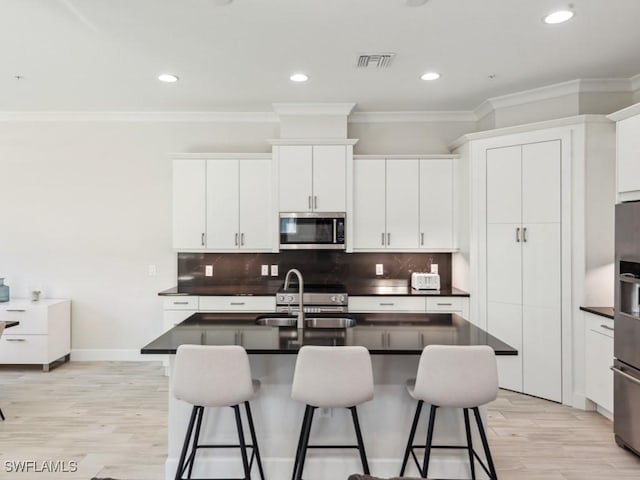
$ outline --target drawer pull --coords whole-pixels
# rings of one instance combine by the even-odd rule
[[[437,303],[438,306],[451,306],[454,304],[450,303]]]
[[[240,306],[245,305],[245,302],[230,302],[230,305],[235,306]]]
[[[6,341],[11,342],[24,342],[27,340],[23,338],[6,338]]]
[[[392,302],[380,302],[379,305],[382,306],[393,306],[396,305]]]
[[[615,373],[617,373],[621,375],[627,379],[635,383],[640,385],[640,380],[639,380],[632,376],[613,366],[611,366],[610,369],[611,370]]]
[[[614,331],[614,328],[604,324],[601,324],[600,327],[607,330],[612,331]]]
[[[173,304],[176,305],[188,305],[189,302],[185,301],[174,301]]]
[[[26,310],[24,309],[8,309],[5,311],[10,312],[26,312]]]

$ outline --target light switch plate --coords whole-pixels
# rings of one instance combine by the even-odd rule
[[[267,264],[263,264],[262,266],[261,264],[261,275],[264,276],[268,276],[269,274],[269,267]]]
[[[438,274],[438,264],[431,264],[431,272],[429,273]]]
[[[206,277],[210,277],[213,276],[213,265],[205,265],[205,275]]]
[[[383,268],[383,264],[376,264],[376,275],[383,275],[384,270]]]
[[[278,275],[278,266],[277,264],[273,264],[272,266],[271,264],[271,276],[273,277],[277,277]]]

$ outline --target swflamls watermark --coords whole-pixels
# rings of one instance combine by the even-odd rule
[[[6,460],[3,465],[4,467],[4,471],[8,473],[75,473],[78,469],[78,461],[52,460],[37,461],[35,460]]]

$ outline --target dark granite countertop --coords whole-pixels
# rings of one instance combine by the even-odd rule
[[[472,324],[456,314],[406,314],[402,313],[342,314],[355,319],[357,323],[355,327],[345,329],[307,328],[301,340],[297,328],[291,327],[257,326],[255,322],[257,313],[196,313],[160,336],[141,349],[141,354],[174,354],[179,345],[186,344],[217,345],[243,345],[249,354],[296,354],[302,345],[359,345],[367,347],[372,355],[419,355],[425,346],[431,344],[460,345],[490,345],[498,355],[518,355],[517,350]]]
[[[407,280],[393,279],[381,279],[356,282],[350,282],[345,285],[349,296],[456,296],[469,297],[469,293],[465,292],[454,287],[437,290],[413,290]],[[157,293],[161,296],[177,296],[186,295],[209,296],[227,295],[250,296],[274,296],[284,280],[271,280],[266,283],[254,283],[196,286],[185,288],[174,287]]]
[[[580,310],[597,315],[614,320],[614,307],[592,307],[580,306]]]

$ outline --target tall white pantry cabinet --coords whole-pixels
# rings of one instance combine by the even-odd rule
[[[518,349],[519,356],[498,358],[500,387],[584,408],[585,328],[579,306],[584,305],[612,305],[612,279],[606,273],[613,264],[613,215],[615,200],[615,155],[614,126],[605,116],[585,115],[570,118],[465,135],[451,146],[462,157],[456,180],[467,187],[468,197],[459,202],[456,214],[459,230],[469,230],[469,243],[460,245],[460,252],[453,255],[453,282],[471,292],[470,320]]]

